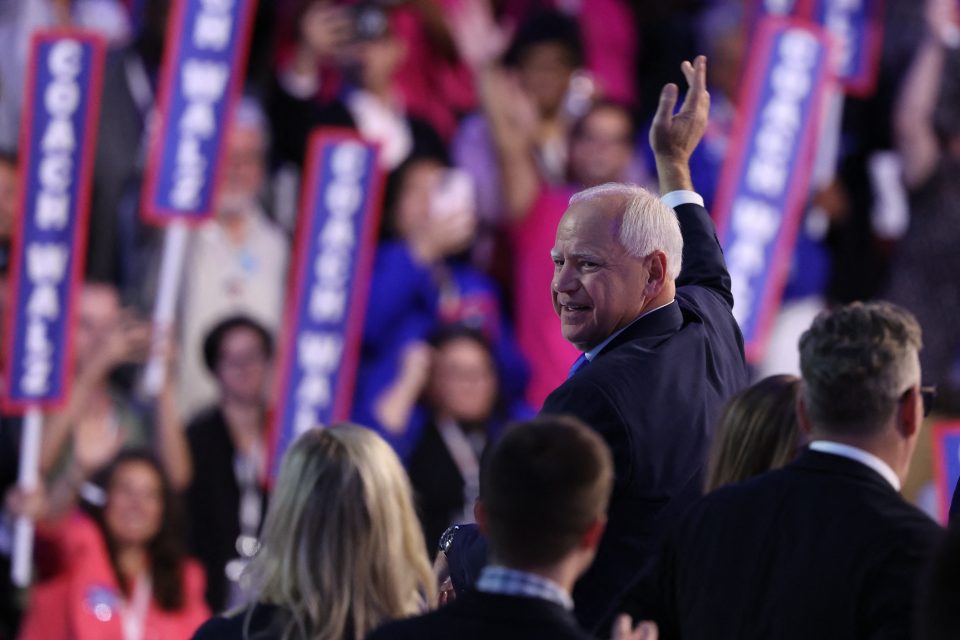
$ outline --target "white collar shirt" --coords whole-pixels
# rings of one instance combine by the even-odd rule
[[[844,457],[858,462],[874,470],[886,480],[898,493],[901,489],[901,481],[892,468],[880,458],[862,449],[850,445],[824,440],[815,440],[809,444],[809,449],[820,452]]]

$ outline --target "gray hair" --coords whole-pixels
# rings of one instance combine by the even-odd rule
[[[813,424],[834,433],[852,436],[869,436],[880,432],[895,412],[901,395],[918,377],[917,353],[922,346],[920,325],[909,312],[893,304],[882,302],[865,304],[857,302],[820,314],[800,339],[800,360],[807,411]]]
[[[667,277],[673,281],[679,276],[682,262],[683,239],[676,213],[651,192],[637,185],[618,183],[607,183],[575,193],[570,199],[569,204],[606,196],[622,196],[626,201],[623,218],[619,233],[619,242],[632,256],[645,257],[658,250],[665,253],[667,261]]]

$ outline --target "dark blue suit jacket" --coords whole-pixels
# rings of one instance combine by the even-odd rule
[[[900,638],[912,637],[914,604],[917,599],[918,581],[943,532],[929,517],[903,499],[876,471],[854,460],[823,452],[807,451],[787,467],[711,493],[693,506],[667,538],[660,562],[658,590],[664,604],[657,618],[663,639],[745,640],[775,638],[782,640],[817,638],[821,640]]]
[[[712,222],[703,206],[688,204],[676,208],[684,240],[683,262],[674,303],[637,320],[547,398],[541,413],[577,415],[599,433],[612,449],[616,475],[607,528],[593,566],[579,581],[573,595],[579,620],[589,630],[596,630],[610,620],[627,590],[640,574],[649,569],[661,533],[673,514],[694,501],[701,494],[702,472],[713,429],[726,400],[747,384],[742,336],[732,314],[730,280]]]
[[[471,592],[457,598],[453,603],[418,617],[391,622],[368,635],[366,640],[591,640],[591,636],[579,628],[573,615],[558,605],[538,598]]]

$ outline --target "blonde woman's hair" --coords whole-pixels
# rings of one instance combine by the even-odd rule
[[[397,456],[384,440],[366,428],[342,423],[326,429],[315,429],[302,434],[285,454],[264,523],[261,548],[248,569],[257,601],[277,605],[291,614],[283,637],[316,640],[360,639],[385,621],[421,613],[435,602],[434,579],[420,527],[415,514],[409,481]]]

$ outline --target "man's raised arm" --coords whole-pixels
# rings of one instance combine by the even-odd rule
[[[689,159],[702,137],[708,121],[710,98],[706,88],[706,58],[698,55],[693,64],[685,60],[680,67],[690,87],[680,110],[673,114],[679,92],[677,85],[670,83],[663,88],[650,133],[650,143],[655,156],[660,188],[664,202],[676,209],[684,242],[681,272],[676,281],[677,288],[694,285],[714,289],[732,308],[733,302],[730,280],[713,224],[702,204],[702,198],[694,192],[689,166]]]

